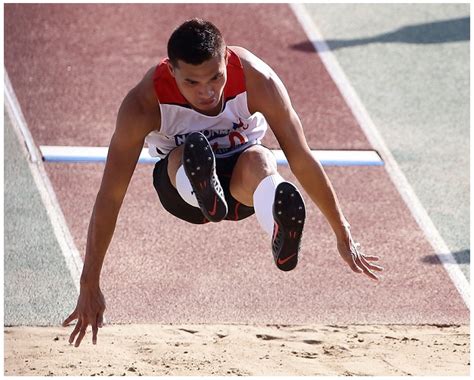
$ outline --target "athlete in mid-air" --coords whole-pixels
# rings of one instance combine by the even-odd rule
[[[244,48],[226,45],[220,32],[212,23],[198,19],[192,19],[179,26],[172,34],[168,42],[168,58],[149,70],[144,77],[125,97],[118,112],[116,128],[112,138],[100,188],[95,203],[88,232],[85,260],[80,282],[80,293],[75,311],[63,322],[64,327],[77,318],[77,323],[69,339],[77,348],[85,335],[89,324],[92,328],[92,342],[96,344],[98,328],[102,327],[105,301],[99,285],[100,274],[106,252],[113,235],[119,211],[143,146],[147,143],[151,155],[161,158],[156,165],[153,174],[153,182],[163,207],[174,216],[195,224],[226,220],[237,221],[255,214],[260,225],[269,236],[276,266],[283,271],[292,270],[297,264],[305,217],[305,204],[296,186],[279,175],[274,154],[260,143],[268,127],[272,130],[288,161],[290,169],[313,201],[320,209],[335,233],[339,254],[354,272],[362,273],[375,280],[379,279],[373,271],[382,271],[381,267],[373,263],[379,258],[363,254],[351,236],[350,226],[343,214],[332,186],[321,165],[313,156],[307,144],[299,118],[292,106],[287,90],[273,70],[260,59]]]

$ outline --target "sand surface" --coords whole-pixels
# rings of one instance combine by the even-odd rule
[[[5,327],[5,375],[71,375],[114,376],[181,375],[407,375],[449,375],[468,376],[470,371],[470,337],[469,326],[413,326],[361,325],[339,326],[320,325],[292,326],[204,325],[107,325],[99,331],[98,344],[93,346],[89,332],[79,349],[68,344],[68,336],[74,327]]]

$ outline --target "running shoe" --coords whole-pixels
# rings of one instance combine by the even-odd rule
[[[194,132],[187,136],[184,145],[182,161],[185,172],[190,182],[199,205],[202,212],[207,219],[212,222],[218,222],[224,219],[227,215],[228,209],[223,190],[216,173],[216,163],[214,153],[206,137],[201,132]]]
[[[282,182],[276,187],[273,209],[274,226],[272,244],[273,255],[276,264],[279,269],[283,271],[289,271],[295,268],[298,262],[298,257],[306,213],[304,201],[301,195],[295,186],[288,182]]]

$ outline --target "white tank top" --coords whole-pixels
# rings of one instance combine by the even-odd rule
[[[161,119],[160,131],[152,131],[145,139],[151,156],[163,158],[172,150],[183,143],[187,135],[195,131],[200,131],[207,137],[217,157],[227,157],[253,144],[259,144],[265,133],[268,125],[263,115],[259,113],[250,114],[248,110],[244,71],[239,57],[229,49],[229,58],[227,66],[227,81],[223,91],[224,103],[222,111],[217,116],[210,116],[204,115],[192,109],[190,105],[180,92],[174,79],[169,72],[167,65],[168,59],[163,60],[157,67],[153,76],[155,92],[160,103]]]

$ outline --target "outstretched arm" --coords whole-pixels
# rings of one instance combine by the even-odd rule
[[[75,340],[75,346],[78,347],[86,333],[87,328],[90,324],[93,332],[92,343],[96,344],[98,328],[102,326],[105,307],[105,300],[100,288],[100,274],[106,253],[114,232],[118,215],[143,145],[145,136],[151,131],[153,124],[145,111],[138,95],[136,87],[126,96],[119,110],[117,120],[116,129],[111,140],[100,189],[97,196],[89,225],[84,266],[80,281],[80,293],[75,310],[63,323],[64,327],[77,318],[77,323],[69,339],[70,344]]]
[[[375,280],[379,279],[373,271],[381,271],[383,268],[373,263],[378,257],[365,255],[360,251],[360,247],[352,238],[349,223],[344,215],[333,187],[320,162],[313,156],[305,138],[300,120],[293,107],[285,87],[274,71],[253,55],[251,67],[247,67],[246,73],[249,98],[249,106],[251,112],[259,111],[264,115],[276,137],[287,158],[290,168],[305,190],[324,215],[336,236],[338,250],[341,256],[354,272],[362,273]]]

